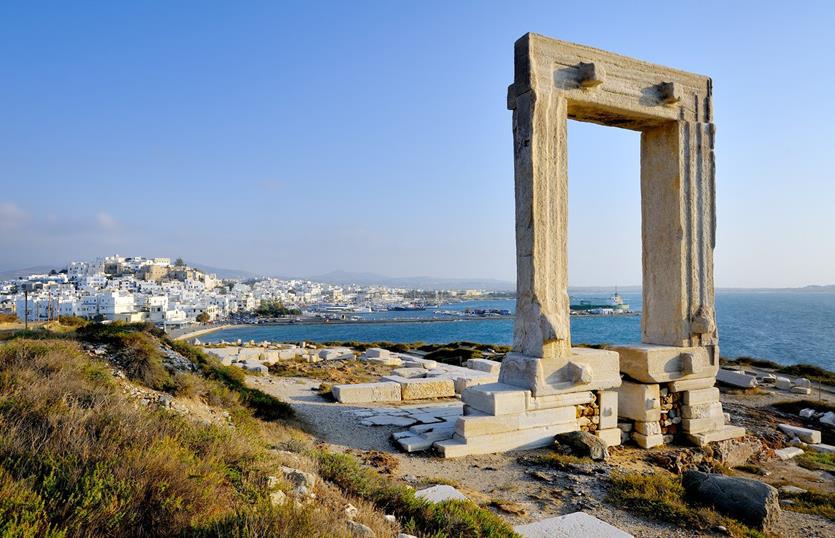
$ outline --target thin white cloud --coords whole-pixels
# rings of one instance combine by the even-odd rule
[[[24,211],[11,202],[0,202],[0,231],[11,231],[18,228],[22,224],[29,218],[29,215]]]
[[[103,230],[113,230],[118,227],[119,223],[117,219],[110,215],[104,212],[100,212],[96,217],[97,225]]]

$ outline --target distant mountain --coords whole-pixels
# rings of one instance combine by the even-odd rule
[[[830,285],[810,285],[799,288],[789,288],[793,291],[810,292],[835,292],[835,284]]]
[[[34,274],[48,274],[52,269],[59,271],[66,268],[65,266],[57,266],[41,265],[21,269],[0,271],[0,281],[18,279],[16,278],[25,277]]]
[[[432,290],[441,289],[477,289],[495,291],[515,291],[515,283],[496,279],[476,279],[444,278],[423,276],[407,277],[390,277],[369,272],[357,272],[333,271],[325,274],[307,277],[308,280],[319,282],[344,285],[354,284],[359,285],[378,285],[382,286]]]
[[[221,279],[237,279],[244,280],[263,276],[249,271],[236,269],[218,268],[203,264],[185,261],[187,265],[208,274],[214,274]]]

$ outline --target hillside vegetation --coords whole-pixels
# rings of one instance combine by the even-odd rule
[[[188,344],[171,341],[150,325],[113,323],[62,327],[4,334],[0,350],[0,537],[129,536],[242,536],[321,537],[357,536],[357,525],[377,536],[394,536],[402,529],[424,536],[513,536],[511,528],[497,516],[469,502],[431,504],[415,498],[411,489],[360,464],[351,456],[327,451],[296,426],[291,406],[246,385],[244,371],[224,365]],[[315,487],[300,488],[293,478],[301,475],[316,477]],[[353,521],[345,515],[349,503],[358,509]],[[384,513],[395,514],[396,522],[385,521]]]

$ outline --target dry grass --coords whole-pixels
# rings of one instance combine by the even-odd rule
[[[14,340],[0,346],[0,479],[0,536],[300,536],[349,536],[343,511],[348,499],[332,486],[317,487],[318,506],[297,507],[291,503],[275,508],[269,503],[266,476],[279,474],[280,459],[271,456],[269,447],[304,437],[302,433],[278,422],[264,423],[254,419],[235,392],[227,392],[223,404],[234,420],[234,428],[205,425],[166,411],[140,406],[123,393],[104,362],[92,361],[75,342],[64,340]],[[360,518],[380,534],[392,534],[392,528],[369,505],[360,503]],[[228,390],[218,382],[194,376],[187,381],[192,390]],[[315,463],[303,457],[300,467],[315,471]]]
[[[320,380],[328,384],[351,384],[377,381],[380,377],[391,374],[392,367],[377,364],[364,361],[325,361],[314,363],[309,363],[303,359],[293,359],[279,362],[269,366],[269,370],[272,375],[284,377],[302,377]]]
[[[374,471],[361,465],[355,458],[349,455],[322,451],[318,454],[320,474],[340,487],[344,492],[370,502],[387,513],[394,513],[404,522],[405,532],[436,537],[508,537],[516,536],[511,527],[502,519],[488,510],[481,508],[471,501],[446,501],[434,504],[415,497],[413,489],[386,479]]]
[[[835,473],[835,454],[832,453],[816,452],[810,450],[795,458],[798,465],[807,469],[825,471],[831,473]]]
[[[690,505],[685,498],[685,491],[679,476],[664,471],[649,474],[618,472],[611,475],[611,484],[606,497],[607,502],[649,519],[665,521],[691,530],[708,531],[720,525],[726,527],[731,535],[737,537],[762,537],[761,533],[734,520],[720,515],[710,508]]]
[[[835,494],[812,491],[796,494],[785,494],[781,493],[781,497],[792,501],[792,503],[786,507],[793,511],[817,515],[824,517],[835,522]]]

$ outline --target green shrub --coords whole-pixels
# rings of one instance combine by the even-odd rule
[[[812,470],[820,470],[835,473],[835,454],[820,452],[808,451],[797,457],[795,461],[802,467]]]
[[[292,407],[288,404],[260,390],[248,387],[245,383],[246,375],[242,369],[223,365],[215,358],[210,356],[195,346],[182,341],[167,340],[168,344],[176,351],[188,359],[197,366],[207,378],[217,380],[229,389],[239,395],[241,403],[251,409],[256,417],[265,420],[275,420],[292,418],[294,414]]]
[[[323,478],[332,482],[349,495],[353,495],[371,502],[386,513],[395,513],[407,528],[430,536],[503,537],[517,536],[507,522],[495,514],[478,506],[470,501],[446,501],[434,504],[415,497],[413,490],[384,478],[373,470],[363,466],[353,457],[347,454],[320,451],[317,453],[319,464],[319,473]]]

